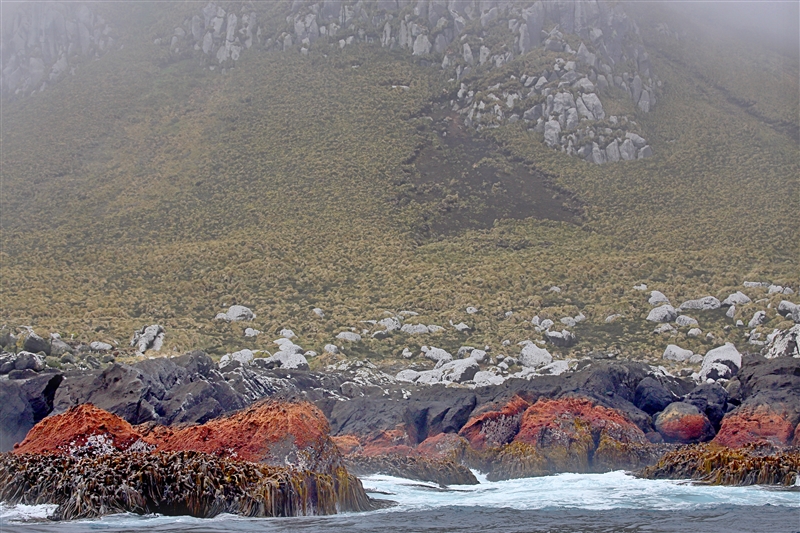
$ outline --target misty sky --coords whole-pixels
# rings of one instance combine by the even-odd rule
[[[771,47],[795,55],[800,54],[800,1],[796,0],[776,1],[772,0],[754,1],[719,1],[715,2],[703,1],[678,1],[666,2],[670,7],[691,15],[695,20],[703,25],[739,34],[746,39],[757,35],[763,43]]]

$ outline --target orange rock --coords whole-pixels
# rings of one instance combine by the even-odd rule
[[[330,468],[340,466],[340,453],[329,436],[330,427],[324,415],[317,407],[307,402],[286,402],[268,401],[253,405],[231,415],[212,420],[201,425],[184,427],[174,427],[156,426],[145,434],[145,440],[157,445],[159,451],[196,451],[235,457],[243,460],[278,465],[292,465],[319,471],[326,471]]]
[[[778,446],[784,446],[791,443],[794,435],[797,442],[795,427],[783,412],[762,404],[755,407],[744,407],[724,418],[720,430],[712,442],[724,446],[732,448],[738,448],[748,444],[765,443]]]
[[[331,440],[336,444],[342,455],[347,455],[358,452],[361,448],[361,444],[358,438],[352,435],[343,435],[341,436],[333,436]]]
[[[709,441],[715,434],[713,426],[705,414],[701,413],[695,405],[683,402],[673,402],[656,419],[655,424],[656,430],[661,434],[665,441],[685,444]]]
[[[381,431],[374,435],[362,438],[360,454],[366,456],[389,455],[393,454],[402,455],[411,455],[413,452],[413,447],[408,435],[403,425],[399,425],[398,427],[392,430]]]
[[[60,454],[69,453],[71,447],[83,447],[89,438],[96,435],[106,436],[105,442],[117,449],[124,451],[136,442],[141,440],[141,435],[125,420],[91,404],[83,404],[71,408],[65,413],[45,418],[33,427],[22,442],[15,447],[14,454]]]
[[[629,443],[644,444],[646,440],[642,431],[622,414],[616,410],[593,404],[590,400],[582,398],[565,398],[557,400],[541,400],[526,410],[522,417],[519,432],[513,441],[545,447],[567,443],[565,439],[586,429],[598,439],[601,433],[617,441]]]
[[[501,410],[488,412],[472,417],[460,431],[459,435],[465,438],[474,450],[483,450],[487,448],[501,446],[513,440],[519,429],[519,421],[523,413],[531,404],[516,394]]]
[[[428,438],[418,445],[416,450],[418,454],[427,458],[436,459],[442,459],[458,457],[462,454],[468,443],[466,439],[454,433],[440,433],[436,435]]]
[[[155,426],[139,426],[135,428],[121,418],[89,404],[77,406],[63,414],[44,419],[32,428],[25,440],[15,449],[15,453],[68,453],[70,446],[83,446],[92,435],[105,435],[114,448],[124,451],[140,440],[160,451],[195,451],[279,466],[295,466],[321,472],[329,472],[342,466],[339,450],[329,436],[330,429],[324,414],[312,404],[305,402],[286,402],[269,401],[253,405],[241,411],[199,425],[179,427]]]

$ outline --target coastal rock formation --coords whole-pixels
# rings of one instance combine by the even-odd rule
[[[703,483],[715,485],[778,485],[791,486],[797,483],[800,470],[800,453],[796,449],[786,450],[748,448],[740,449],[732,449],[711,443],[684,447],[668,452],[656,464],[641,470],[640,476],[651,479],[692,479]]]
[[[84,519],[119,513],[182,515],[209,518],[225,513],[254,517],[299,516],[334,514],[341,511],[364,511],[374,509],[358,479],[341,469],[335,476],[304,470],[275,467],[196,452],[127,453],[112,451],[81,456],[4,454],[0,459],[0,500],[9,504],[57,504],[51,520]]]
[[[713,442],[717,444],[731,448],[738,448],[752,444],[767,444],[775,446],[791,445],[797,423],[796,417],[780,408],[774,408],[766,403],[754,407],[748,406],[743,407],[723,419],[721,428]]]
[[[280,402],[267,402],[255,404],[241,411],[200,424],[186,427],[174,427],[158,426],[142,430],[145,441],[153,444],[161,451],[182,451],[189,450],[207,453],[222,453],[248,461],[278,466],[288,466],[320,472],[330,472],[341,466],[341,458],[337,448],[329,436],[330,428],[324,414],[310,403]]]
[[[676,402],[671,404],[659,414],[655,421],[655,428],[667,442],[686,444],[707,441],[714,437],[714,429],[708,418],[694,405],[684,402]]]
[[[602,471],[626,467],[640,467],[653,461],[654,454],[641,429],[615,410],[596,405],[586,398],[565,398],[560,400],[540,400],[525,410],[520,420],[518,432],[510,443],[487,460],[492,463],[489,479],[504,479],[569,471],[576,472]]]
[[[360,476],[382,474],[423,481],[435,482],[443,486],[452,485],[475,485],[479,483],[472,472],[465,466],[451,459],[432,459],[424,457],[403,455],[382,455],[378,456],[362,456],[351,458],[345,457],[345,462],[348,472]]]

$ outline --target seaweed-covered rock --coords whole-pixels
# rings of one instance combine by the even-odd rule
[[[740,449],[734,450],[712,444],[682,447],[667,453],[654,465],[646,468],[640,473],[641,477],[652,479],[692,479],[703,483],[715,485],[738,485],[769,484],[789,486],[796,484],[800,467],[800,453],[796,450],[772,450],[770,454],[753,449]]]

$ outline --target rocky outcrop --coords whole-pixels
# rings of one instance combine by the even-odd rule
[[[51,520],[84,519],[119,513],[182,515],[210,518],[223,513],[236,514],[248,517],[275,517],[335,514],[344,511],[365,511],[374,509],[372,501],[367,497],[359,480],[342,469],[334,475],[259,464],[198,452],[125,453],[113,452],[80,456],[28,455],[19,456],[11,454],[0,456],[0,500],[10,504],[56,504]]]
[[[163,327],[159,325],[152,325],[148,326],[144,326],[139,330],[135,332],[130,342],[130,346],[136,348],[137,354],[141,355],[148,350],[160,351],[166,333]]]
[[[766,404],[754,406],[745,406],[723,419],[721,428],[713,442],[717,444],[731,448],[738,448],[752,444],[767,444],[775,446],[786,446],[792,443],[797,422],[796,418],[779,407],[775,408]]]
[[[117,45],[118,36],[115,27],[98,15],[91,4],[76,2],[42,2],[38,3],[22,3],[4,6],[2,29],[2,72],[0,76],[0,90],[3,96],[25,96],[44,89],[68,75],[74,75],[79,65],[89,60],[102,56]]]
[[[720,485],[778,485],[791,486],[796,484],[800,470],[800,453],[796,450],[782,450],[732,449],[711,444],[684,447],[667,453],[654,465],[646,468],[639,475],[651,479],[692,479],[705,484]]]
[[[310,403],[280,402],[268,401],[255,404],[241,411],[209,421],[203,424],[181,427],[156,426],[142,429],[143,439],[161,451],[182,451],[189,450],[207,453],[223,453],[243,460],[277,466],[291,466],[296,468],[328,473],[342,466],[339,452],[329,435],[330,427],[323,413]]]
[[[404,478],[437,483],[442,486],[455,485],[475,485],[479,483],[472,472],[464,465],[451,459],[431,459],[424,457],[401,455],[383,455],[379,456],[361,456],[345,457],[345,463],[349,473],[360,476],[379,474],[395,476]]]
[[[744,358],[742,367],[736,377],[728,388],[732,391],[730,401],[740,405],[728,411],[722,420],[720,429],[713,442],[729,447],[736,448],[752,444],[766,444],[784,446],[792,443],[795,430],[800,422],[800,359],[786,357],[767,359],[760,356],[751,356]]]
[[[322,413],[311,404],[300,402],[266,402],[202,425],[177,428],[157,426],[134,427],[119,417],[88,404],[74,407],[65,413],[48,418],[36,425],[12,455],[5,455],[0,466],[0,500],[12,503],[59,503],[54,515],[58,519],[88,518],[116,512],[188,514],[203,517],[229,512],[253,516],[287,516],[368,510],[372,508],[358,480],[346,471],[338,450],[329,435],[329,427]],[[58,468],[48,468],[54,461],[53,456],[61,456]],[[202,479],[195,477],[196,472],[203,472]]]
[[[685,444],[704,442],[712,439],[715,434],[713,426],[709,420],[695,405],[684,402],[674,402],[658,415],[655,421],[655,428],[659,432],[666,442]]]
[[[587,10],[574,3],[569,6],[549,1],[505,2],[496,0],[456,2],[451,5],[433,0],[421,0],[412,6],[390,2],[367,3],[347,0],[312,4],[293,4],[284,24],[266,26],[251,6],[236,8],[210,3],[172,33],[157,40],[177,58],[189,54],[200,56],[211,69],[234,66],[245,49],[253,48],[308,54],[318,41],[344,48],[360,42],[392,49],[402,49],[425,63],[434,62],[462,85],[452,108],[464,117],[464,122],[479,129],[525,120],[533,131],[544,133],[547,145],[597,164],[646,158],[653,154],[629,117],[606,116],[598,93],[613,91],[627,95],[643,114],[655,106],[658,83],[635,25],[620,5],[600,0]],[[525,72],[488,88],[472,81],[473,75],[496,69],[533,50],[560,54],[552,69]],[[507,32],[507,41],[515,44],[489,44],[482,36],[485,31]],[[567,44],[568,38],[581,42],[576,51]],[[470,21],[481,21],[479,30]]]
[[[570,471],[575,472],[605,471],[620,468],[631,468],[640,467],[653,461],[656,455],[640,429],[617,411],[596,405],[592,401],[582,398],[566,398],[559,400],[540,400],[525,410],[520,420],[519,430],[509,445],[501,448],[490,460],[492,465],[489,479],[503,479]]]
[[[106,411],[89,404],[83,404],[74,407],[64,413],[50,417],[34,426],[22,442],[14,447],[14,454],[60,454],[65,455],[74,454],[80,451],[89,451],[93,447],[98,447],[97,453],[107,453],[127,450],[137,443],[142,443],[142,435],[123,419]]]
[[[63,375],[59,373],[41,373],[43,374],[21,380],[6,380],[0,381],[0,452],[5,452],[12,449],[15,443],[22,441],[29,430],[38,422],[52,412],[55,393],[63,379]]]

